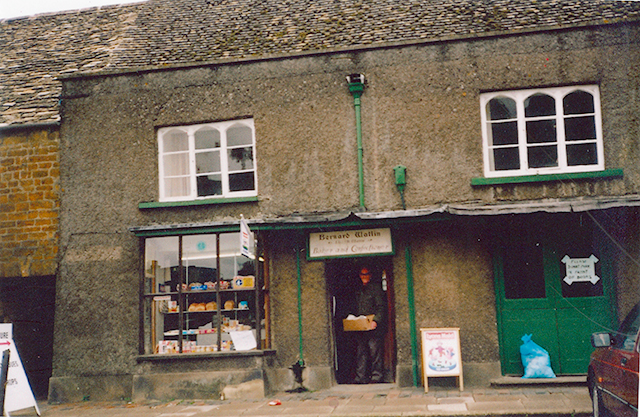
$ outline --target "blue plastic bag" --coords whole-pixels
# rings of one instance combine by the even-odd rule
[[[555,378],[556,376],[550,365],[550,356],[546,350],[531,340],[533,334],[525,335],[520,339],[524,342],[520,347],[521,358],[525,371],[523,378]]]

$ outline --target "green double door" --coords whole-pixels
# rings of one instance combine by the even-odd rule
[[[520,219],[515,217],[504,219],[495,242],[495,269],[502,371],[504,375],[523,375],[523,368],[519,351],[523,335],[532,334],[532,340],[549,352],[552,368],[556,375],[586,374],[591,352],[590,335],[594,332],[612,329],[615,318],[611,280],[612,252],[608,250],[607,237],[598,230],[587,216],[556,216]]]

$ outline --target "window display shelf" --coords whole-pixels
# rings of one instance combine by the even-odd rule
[[[196,335],[209,334],[213,334],[217,333],[217,329],[215,328],[211,328],[213,329],[193,329],[183,330],[183,335]],[[173,336],[178,336],[179,334],[179,330],[175,329],[175,330],[164,331],[164,336],[168,337]]]
[[[239,288],[231,289],[233,288],[216,290],[217,289],[197,290],[183,290],[181,295],[203,294],[220,292],[221,293],[246,292],[255,291],[255,287],[242,287],[244,288]],[[179,295],[179,292],[175,291],[170,292],[165,292],[145,293],[144,295],[147,297],[166,296],[175,295]]]
[[[204,313],[217,314],[217,310],[199,310],[197,311],[183,311],[183,314],[191,314]],[[230,312],[238,312],[240,311],[245,312],[250,312],[252,311],[248,308],[236,308],[232,309],[221,309],[220,311],[221,313]],[[173,311],[169,312],[165,312],[162,314],[179,314],[179,312],[177,311]]]
[[[183,335],[186,336],[213,334],[217,334],[217,328],[210,329],[191,329],[183,330]],[[226,326],[222,326],[222,333],[229,333],[239,331],[246,331],[255,330],[249,326],[243,326],[240,328],[236,327],[232,328]],[[174,330],[165,331],[164,334],[165,337],[175,337],[179,335],[179,330],[176,329]]]

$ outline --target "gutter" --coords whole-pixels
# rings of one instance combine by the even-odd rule
[[[36,123],[14,124],[0,124],[0,134],[21,131],[26,130],[30,130],[53,129],[60,128],[60,122],[59,121],[55,122],[40,122]]]

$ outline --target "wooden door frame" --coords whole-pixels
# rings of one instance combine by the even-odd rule
[[[370,257],[338,258],[325,260],[325,280],[329,280],[327,264],[332,263],[344,262],[356,265],[360,262],[368,262],[378,268],[380,272],[386,271],[387,279],[387,330],[384,341],[384,362],[385,380],[395,382],[395,375],[397,359],[395,325],[395,294],[394,287],[393,256],[372,256]],[[335,374],[336,370],[337,353],[338,347],[336,342],[337,336],[337,330],[333,325],[333,315],[331,299],[332,295],[331,288],[327,287],[327,302],[330,310],[332,339],[331,344],[333,363],[332,367]]]

